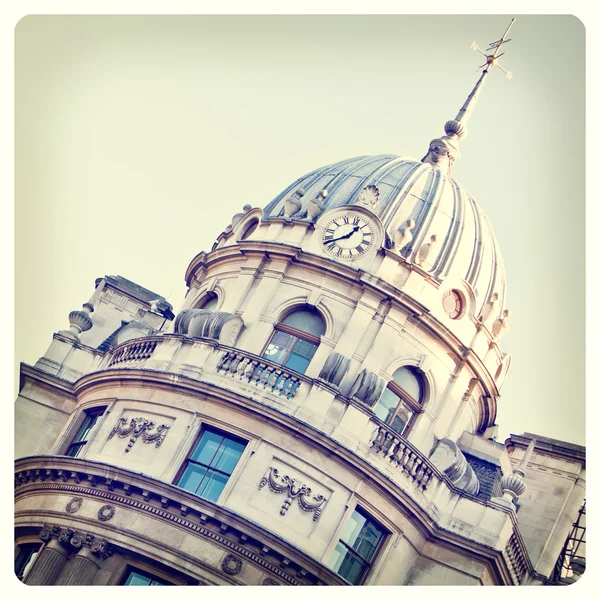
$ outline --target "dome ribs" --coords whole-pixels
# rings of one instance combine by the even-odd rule
[[[465,204],[464,195],[459,187],[453,179],[448,178],[447,183],[452,191],[453,201],[453,212],[451,216],[451,225],[448,234],[444,239],[440,251],[436,260],[434,275],[437,278],[441,276],[445,278],[447,277],[453,264],[460,246],[464,227],[465,212],[464,208]]]
[[[420,247],[430,235],[436,233],[429,230],[435,214],[441,196],[440,192],[444,185],[440,186],[442,179],[442,173],[438,170],[433,171],[434,182],[429,188],[426,196],[423,200],[423,203],[414,219],[416,223],[414,230],[412,242],[410,246],[411,250],[410,254],[414,260]]]

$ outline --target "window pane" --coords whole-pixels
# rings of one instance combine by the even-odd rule
[[[349,546],[353,547],[364,525],[367,521],[365,517],[356,511],[354,511],[343,532],[341,539],[346,542]]]
[[[211,431],[204,431],[192,453],[191,458],[196,461],[206,465],[210,465],[214,458],[224,438],[220,435]]]
[[[89,415],[86,421],[84,426],[81,431],[81,435],[77,441],[87,441],[90,437],[96,426],[100,418],[101,414],[95,414],[93,415]]]
[[[390,424],[391,428],[395,431],[401,434],[402,434],[406,426],[406,421],[403,420],[397,415]]]
[[[177,485],[177,486],[193,493],[196,493],[201,483],[203,478],[207,471],[206,467],[201,466],[194,463],[188,463]]]
[[[316,351],[317,347],[315,344],[298,339],[293,347],[292,353],[306,357],[309,359],[313,357]]]
[[[421,385],[416,375],[409,369],[405,367],[402,367],[393,374],[393,379],[406,393],[419,402],[421,402]]]
[[[69,456],[74,457],[78,456],[81,450],[84,446],[86,442],[81,442],[83,443],[75,443],[71,445],[67,451],[66,455]]]
[[[298,373],[305,373],[307,368],[311,361],[305,357],[296,355],[293,352],[285,363],[286,367]]]
[[[366,560],[371,561],[380,543],[384,533],[376,527],[374,523],[368,521],[366,525],[363,529],[354,547],[358,554]]]
[[[330,562],[331,568],[350,583],[356,584],[360,582],[368,567],[368,565],[358,557],[351,552],[343,543],[338,542]]]
[[[209,469],[196,494],[201,497],[213,502],[217,501],[229,478],[230,477]]]
[[[245,447],[245,445],[230,439],[224,439],[224,440],[218,451],[212,466],[231,475]]]
[[[208,298],[201,307],[202,310],[205,310],[210,311],[215,310],[218,303],[218,299],[217,295],[212,297]]]
[[[325,334],[325,325],[322,318],[313,310],[305,309],[301,309],[288,314],[282,321],[282,323],[289,326],[312,334],[318,336]]]
[[[131,572],[128,577],[124,585],[129,586],[147,586],[151,584],[151,580],[150,578],[135,572]]]
[[[386,388],[383,393],[374,409],[376,416],[385,422],[386,422],[396,408],[401,399],[398,396],[388,388]]]
[[[276,332],[264,352],[263,357],[280,364],[288,353],[289,348],[295,339],[293,336],[280,332]]]

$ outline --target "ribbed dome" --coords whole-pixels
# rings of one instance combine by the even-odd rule
[[[382,221],[390,241],[396,232],[408,219],[414,220],[415,226],[411,231],[413,237],[411,243],[400,252],[408,261],[413,261],[420,247],[429,241],[433,234],[437,238],[429,257],[430,275],[439,281],[450,279],[462,279],[470,285],[476,297],[476,315],[496,291],[500,299],[494,308],[495,318],[505,304],[505,273],[500,251],[488,219],[476,202],[454,179],[428,164],[409,158],[384,155],[353,158],[320,168],[299,178],[269,203],[264,210],[263,220],[284,216],[284,204],[300,187],[305,193],[294,197],[303,204],[291,219],[307,219],[307,204],[316,197],[320,191],[326,190],[327,194],[323,201],[325,210],[346,205],[362,204],[361,191],[368,186],[375,186],[379,193],[377,203],[368,206]]]

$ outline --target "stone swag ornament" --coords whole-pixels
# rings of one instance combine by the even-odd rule
[[[154,432],[149,431],[155,427],[155,422],[142,417],[132,418],[128,424],[127,419],[123,417],[117,423],[108,436],[109,441],[115,434],[122,438],[131,436],[126,448],[124,452],[129,452],[139,437],[141,437],[144,443],[155,443],[157,449],[161,445],[169,430],[169,426],[164,424],[158,426]]]
[[[287,493],[287,497],[284,502],[280,511],[280,515],[285,516],[292,502],[297,499],[301,509],[307,512],[314,512],[313,521],[317,521],[322,513],[323,506],[327,499],[321,494],[312,496],[312,489],[305,484],[301,484],[287,475],[280,477],[278,469],[270,466],[269,473],[262,478],[259,484],[259,491],[267,484],[270,490],[276,494]]]

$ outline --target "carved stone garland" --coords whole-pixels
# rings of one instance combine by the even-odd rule
[[[223,559],[221,563],[221,567],[224,572],[230,575],[236,575],[240,573],[242,566],[242,560],[238,557],[231,554],[227,554]]]
[[[312,489],[305,484],[297,483],[295,479],[285,475],[280,479],[278,469],[270,467],[268,475],[264,475],[259,484],[259,490],[268,484],[269,489],[276,494],[287,492],[287,497],[279,512],[284,517],[292,502],[297,499],[301,509],[307,512],[314,512],[313,521],[317,521],[321,514],[323,509],[323,504],[328,500],[321,494],[313,496],[311,501],[310,497],[312,494]]]
[[[141,437],[144,443],[151,443],[156,442],[157,449],[161,445],[168,431],[169,426],[164,424],[158,426],[154,432],[148,431],[156,427],[154,422],[142,417],[132,418],[128,426],[127,419],[123,417],[119,419],[116,426],[113,428],[108,437],[109,440],[116,434],[121,438],[131,436],[127,446],[124,452],[129,452],[139,437]]]
[[[75,497],[70,499],[70,500],[67,504],[65,509],[67,513],[72,514],[76,512],[81,507],[82,503],[82,499],[78,497]]]
[[[110,520],[114,516],[115,510],[114,506],[109,505],[105,505],[99,509],[97,516],[99,520],[104,522]]]

